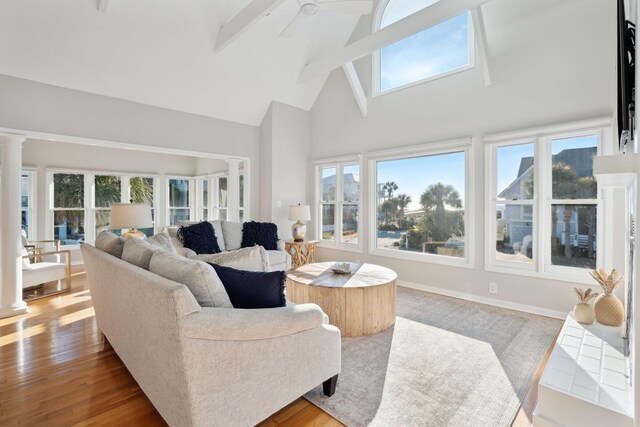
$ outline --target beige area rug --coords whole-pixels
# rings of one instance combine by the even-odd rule
[[[394,327],[377,335],[355,338],[342,338],[342,369],[335,394],[330,399],[322,394],[322,387],[315,388],[304,397],[347,425],[354,426],[509,426],[514,418],[542,360],[562,323],[557,320],[399,287],[397,294],[397,319]]]

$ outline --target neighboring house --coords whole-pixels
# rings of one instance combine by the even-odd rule
[[[531,230],[533,226],[532,205],[506,205],[499,219],[498,239],[508,248],[520,247],[524,241],[531,242]],[[498,199],[511,200],[521,200],[530,198],[530,194],[534,177],[533,157],[523,157],[520,163],[517,178],[508,185],[503,191],[498,194]],[[564,163],[573,169],[577,178],[592,176],[592,159],[596,154],[596,147],[566,149],[551,157],[554,163]],[[586,248],[588,239],[587,217],[590,213],[584,208],[572,209],[569,224],[570,245]],[[565,245],[565,237],[564,206],[557,206],[555,233],[561,245]],[[521,251],[526,254],[531,254],[531,246]]]

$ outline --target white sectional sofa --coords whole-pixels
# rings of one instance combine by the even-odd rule
[[[221,220],[213,220],[209,221],[213,226],[215,231],[219,246],[222,251],[230,251],[240,249],[242,240],[242,227],[243,223]],[[285,244],[283,240],[279,240],[277,250],[267,250],[271,271],[283,270],[288,271],[291,267],[291,257],[285,250]],[[184,247],[177,238],[176,234],[179,226],[188,225],[196,223],[192,221],[179,221],[178,226],[170,227],[165,227],[164,231],[168,233],[172,237],[172,242],[179,254],[188,258],[192,258],[196,253]]]
[[[172,426],[253,426],[323,382],[327,395],[332,395],[341,367],[340,330],[328,324],[328,318],[316,304],[289,304],[285,307],[266,309],[245,309],[201,307],[187,286],[167,279],[86,244],[81,249],[99,328],[165,421]]]

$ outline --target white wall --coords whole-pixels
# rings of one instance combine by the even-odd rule
[[[311,160],[427,143],[469,136],[474,138],[475,162],[474,181],[476,191],[474,195],[475,261],[472,269],[460,268],[367,255],[368,233],[364,234],[364,254],[320,249],[317,256],[322,260],[361,260],[385,265],[397,271],[401,280],[481,297],[488,297],[488,281],[496,281],[500,287],[497,298],[505,302],[529,305],[566,312],[575,304],[570,283],[504,274],[484,272],[484,151],[482,136],[491,133],[600,117],[613,117],[616,93],[615,66],[616,42],[615,38],[616,8],[614,3],[591,0],[554,1],[494,0],[483,7],[492,67],[492,86],[484,86],[481,72],[478,68],[407,89],[369,99],[368,117],[362,118],[342,69],[333,72],[312,109],[310,118]],[[357,62],[356,68],[368,95],[371,91],[371,60],[369,56]],[[372,19],[368,17],[361,20],[352,39],[358,38],[370,32]],[[363,214],[364,230],[371,226]],[[366,183],[368,175],[366,169],[362,175]],[[307,190],[313,195],[311,183]]]
[[[77,91],[8,76],[0,74],[0,129],[11,129],[65,136],[87,138],[102,141],[133,144],[146,146],[251,158],[251,186],[258,186],[259,166],[259,129],[256,127],[213,118],[150,106],[114,98]],[[258,192],[252,190],[252,215],[257,216]],[[64,138],[54,139],[69,140]]]
[[[291,225],[293,221],[288,221],[288,210],[290,205],[305,204],[309,202],[307,195],[307,186],[309,151],[309,112],[284,104],[273,102],[261,126],[261,179],[260,184],[262,201],[260,211],[262,220],[276,223],[280,236],[285,239],[291,239]]]

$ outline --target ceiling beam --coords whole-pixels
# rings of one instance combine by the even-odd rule
[[[344,71],[348,81],[351,87],[354,97],[363,117],[367,117],[368,111],[368,101],[360,80],[354,67],[353,62],[349,62],[343,66]]]
[[[214,49],[216,53],[220,52],[262,18],[266,16],[274,9],[284,2],[284,0],[253,0],[243,9],[230,20],[227,24],[223,25],[217,37]]]
[[[382,29],[360,39],[324,57],[308,63],[302,70],[299,76],[298,82],[303,82],[338,68],[349,62],[356,60],[384,47],[406,38],[428,28],[452,18],[464,12],[478,8],[492,0],[451,0],[437,2]]]
[[[491,75],[491,65],[490,61],[485,27],[481,8],[476,8],[471,11],[477,49],[478,50],[479,64],[482,70],[485,85],[488,86],[492,84]]]

